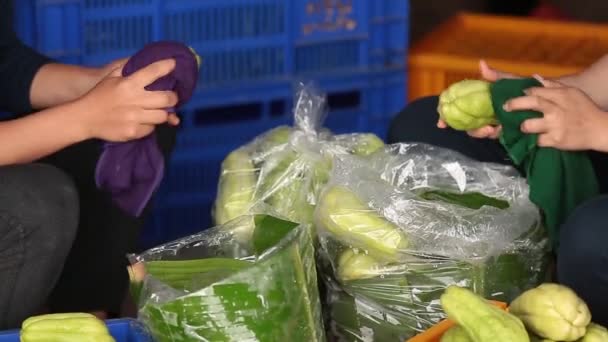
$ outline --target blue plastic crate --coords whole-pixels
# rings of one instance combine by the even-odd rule
[[[153,342],[153,339],[145,331],[142,325],[136,321],[131,319],[117,319],[115,320],[108,320],[106,323],[110,332],[117,342]],[[0,332],[0,342],[19,342],[19,330],[8,331]]]
[[[39,50],[61,61],[90,65],[97,65],[130,55],[150,41],[168,39],[183,41],[194,47],[204,57],[204,66],[201,71],[201,88],[221,86],[236,82],[263,80],[285,80],[304,74],[358,72],[404,66],[408,44],[409,0],[401,0],[149,0],[69,0],[60,1],[38,0],[18,0],[16,4],[17,30],[26,42]]]

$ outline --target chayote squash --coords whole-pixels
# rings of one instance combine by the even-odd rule
[[[324,191],[317,207],[317,223],[337,238],[358,246],[364,246],[370,255],[381,261],[391,261],[395,259],[400,251],[406,249],[409,245],[407,237],[398,227],[371,208],[354,193],[344,186],[332,186]]]
[[[465,329],[458,325],[455,325],[446,331],[443,335],[440,341],[441,342],[473,342],[473,341],[466,331]]]
[[[115,342],[105,323],[93,315],[86,313],[62,313],[60,314],[49,314],[31,317],[25,320],[22,324],[20,335],[20,342]]]
[[[447,287],[441,298],[441,304],[448,317],[464,329],[471,338],[471,342],[529,342],[530,340],[524,325],[519,318],[494,306],[481,297],[477,295],[470,290],[459,286],[452,285]]]
[[[587,305],[582,299],[578,297],[574,291],[567,287],[562,285],[551,283],[544,283],[537,287],[525,291],[510,304],[509,312],[518,317],[523,321],[528,330],[540,337],[557,341],[575,341],[585,335],[587,326],[591,320],[591,315]]]
[[[374,258],[363,252],[356,252],[352,249],[348,249],[342,253],[338,261],[338,278],[343,281],[372,278],[381,275],[380,263]]]
[[[608,341],[608,330],[607,328],[595,323],[590,323],[586,329],[586,334],[580,339],[576,342],[604,342]]]
[[[470,130],[482,127],[486,125],[497,123],[493,108],[490,89],[491,85],[489,82],[481,80],[462,80],[451,85],[440,94],[438,107],[437,110],[442,120],[450,127],[457,130]]]
[[[213,214],[215,223],[219,225],[224,224],[246,213],[253,204],[253,198],[257,179],[256,170],[251,159],[247,152],[241,149],[237,149],[229,154],[222,163],[222,173],[220,177],[218,189],[218,195],[214,205]]]

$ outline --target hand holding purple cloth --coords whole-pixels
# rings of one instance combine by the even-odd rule
[[[96,167],[96,183],[99,188],[110,193],[114,202],[123,210],[134,217],[139,217],[158,187],[163,177],[165,161],[156,141],[156,135],[152,133],[144,138],[124,143],[104,143],[104,149]],[[175,69],[169,74],[148,85],[145,89],[151,91],[175,91],[178,97],[176,108],[168,108],[172,111],[178,108],[190,99],[195,89],[198,79],[199,58],[188,46],[177,42],[162,41],[149,44],[129,59],[122,71],[123,76],[128,76],[148,65],[161,60],[172,58],[176,61]]]

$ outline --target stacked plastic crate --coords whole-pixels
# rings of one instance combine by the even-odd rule
[[[24,40],[39,50],[62,61],[90,65],[99,65],[131,54],[148,42],[163,39],[183,41],[193,47],[203,58],[199,88],[193,99],[181,113],[182,123],[175,153],[147,235],[148,242],[155,243],[209,227],[211,205],[215,195],[221,161],[227,152],[246,142],[263,131],[280,124],[291,123],[294,83],[300,80],[315,80],[328,95],[331,111],[327,120],[327,126],[336,132],[370,131],[384,136],[389,121],[405,104],[407,77],[405,67],[408,48],[409,0],[72,0],[68,1],[20,0],[15,2],[17,7],[18,29]]]

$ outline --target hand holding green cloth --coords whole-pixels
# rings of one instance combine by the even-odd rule
[[[599,188],[594,169],[586,152],[582,151],[561,151],[554,148],[538,147],[537,142],[537,134],[524,134],[520,128],[522,122],[528,119],[543,116],[539,112],[528,110],[524,111],[508,112],[503,109],[503,104],[510,99],[524,95],[524,89],[542,85],[534,78],[524,79],[501,79],[492,84],[490,89],[493,108],[496,116],[502,127],[500,142],[506,150],[509,156],[515,164],[523,169],[527,178],[530,189],[530,200],[542,209],[544,215],[549,236],[555,249],[559,244],[559,228],[575,208],[583,202],[599,193]]]

